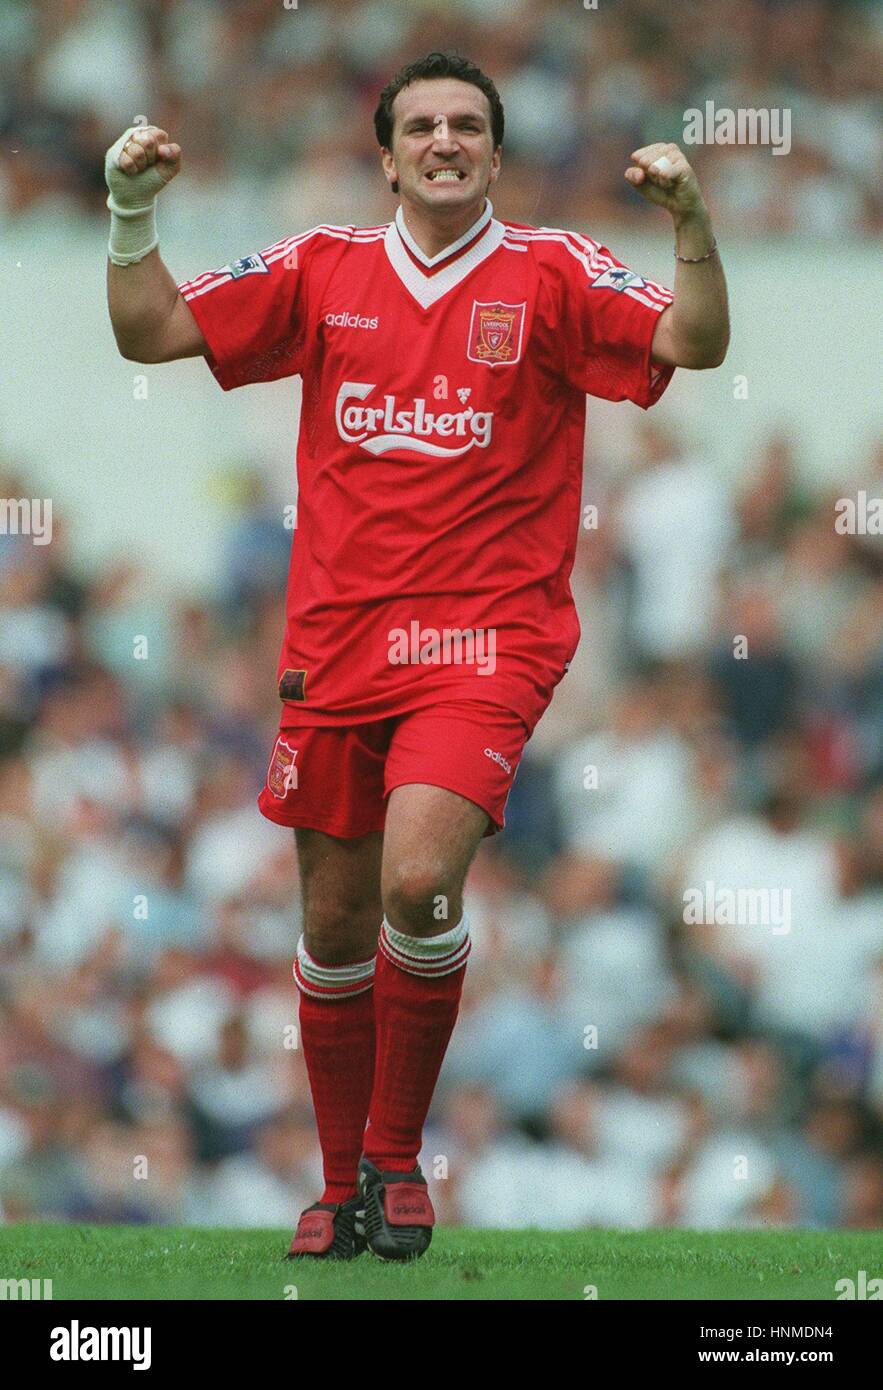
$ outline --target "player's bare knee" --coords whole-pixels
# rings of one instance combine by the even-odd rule
[[[451,875],[430,862],[406,861],[389,867],[384,877],[382,892],[384,913],[390,924],[398,931],[417,936],[441,934],[459,921],[461,892],[460,886],[451,881]]]
[[[303,924],[304,945],[311,958],[324,965],[335,965],[368,958],[376,949],[382,914],[378,904],[367,907],[364,903],[356,907],[345,902],[337,902],[310,907]]]

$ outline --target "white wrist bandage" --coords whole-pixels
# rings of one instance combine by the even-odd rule
[[[156,226],[155,201],[146,209],[126,211],[115,206],[111,194],[106,203],[111,212],[111,227],[108,245],[108,256],[114,264],[124,266],[138,262],[157,246],[159,240]]]
[[[155,211],[156,195],[165,183],[155,165],[130,176],[119,169],[118,158],[130,137],[138,127],[132,126],[107,151],[105,166],[105,177],[109,192],[107,206],[111,213],[111,228],[108,250],[109,257],[114,264],[125,266],[140,261],[158,245]]]

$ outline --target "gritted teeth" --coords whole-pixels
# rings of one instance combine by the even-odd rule
[[[448,167],[431,170],[427,172],[426,177],[431,181],[459,181],[463,179],[464,175],[461,171],[455,168]]]

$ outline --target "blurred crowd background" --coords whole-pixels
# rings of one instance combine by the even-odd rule
[[[74,200],[87,214],[104,212],[103,156],[109,142],[138,116],[162,111],[163,121],[206,187],[250,189],[292,211],[297,225],[352,221],[355,206],[362,226],[389,220],[389,199],[377,173],[372,117],[379,91],[400,64],[435,48],[451,47],[472,57],[494,75],[506,109],[506,204],[509,218],[531,223],[540,205],[549,225],[640,219],[644,210],[622,181],[623,153],[657,139],[681,141],[685,108],[782,107],[792,112],[792,148],[788,157],[770,158],[767,150],[714,145],[692,147],[693,160],[724,230],[807,231],[830,238],[881,227],[881,36],[883,12],[873,0],[682,0],[598,0],[594,11],[573,0],[306,0],[290,8],[278,0],[5,0],[0,8],[0,207],[16,213],[41,200]]]
[[[836,530],[838,496],[883,495],[883,449],[836,459],[839,490],[813,480],[793,435],[773,428],[725,475],[713,433],[697,439],[657,414],[633,414],[628,468],[612,467],[590,431],[585,474],[600,525],[581,531],[573,582],[584,634],[577,658],[529,745],[509,802],[506,833],[484,843],[469,881],[474,944],[460,1016],[421,1156],[442,1220],[492,1226],[788,1226],[877,1228],[883,1220],[883,551],[879,537]],[[86,564],[57,505],[51,545],[0,533],[0,1215],[4,1218],[290,1226],[318,1191],[319,1163],[290,969],[301,918],[293,843],[255,810],[279,716],[275,677],[289,540],[271,482],[253,466],[235,484],[212,596],[156,597],[132,556]],[[493,72],[506,105],[506,216],[585,229],[628,224],[647,212],[622,186],[622,151],[657,138],[679,139],[686,105],[788,105],[794,112],[792,154],[709,146],[692,152],[722,230],[827,238],[880,234],[879,11],[869,4],[600,1],[597,15],[563,0],[473,0],[428,4],[195,0],[120,2],[2,0],[0,7],[0,217],[7,228],[45,204],[104,236],[103,150],[136,115],[158,111],[185,149],[201,199],[264,199],[296,225],[389,219],[369,120],[381,85],[401,62],[434,47],[456,46]],[[683,892],[706,884],[791,889],[792,927],[685,925]],[[42,496],[39,468],[3,451],[0,419],[0,498]],[[734,635],[747,638],[748,660],[733,657]]]

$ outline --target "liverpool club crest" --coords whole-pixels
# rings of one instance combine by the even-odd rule
[[[500,303],[483,303],[475,301],[473,305],[467,352],[469,360],[492,365],[498,364],[513,365],[520,359],[526,302],[515,305]]]
[[[274,797],[283,801],[290,789],[298,787],[297,770],[295,763],[298,750],[292,748],[281,736],[277,738],[267,777],[267,787]]]

